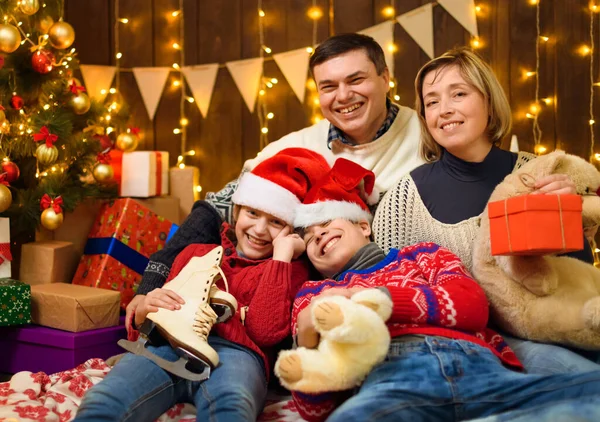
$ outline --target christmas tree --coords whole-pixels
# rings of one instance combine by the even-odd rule
[[[71,211],[85,198],[109,198],[117,195],[109,153],[116,133],[125,133],[128,113],[122,102],[111,101],[106,105],[89,98],[80,81],[76,78],[78,67],[77,52],[71,47],[76,37],[72,26],[63,20],[64,0],[9,0],[0,2],[0,12],[4,19],[0,26],[0,87],[0,216],[10,218],[12,234],[30,233],[40,224],[49,229],[56,229],[62,222],[62,211]]]

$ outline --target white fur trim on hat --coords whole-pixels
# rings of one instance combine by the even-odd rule
[[[296,209],[301,203],[297,196],[288,190],[273,182],[250,173],[245,173],[242,177],[236,190],[232,197],[232,202],[237,205],[250,207],[265,212],[283,220],[290,225],[293,224]]]
[[[338,218],[343,218],[354,222],[358,222],[362,220],[367,220],[370,224],[373,218],[372,214],[353,202],[341,201],[322,201],[310,204],[303,204],[298,207],[294,221],[294,227],[301,228],[305,228],[317,224],[328,222]]]

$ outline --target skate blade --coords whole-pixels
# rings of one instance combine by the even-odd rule
[[[192,381],[204,381],[210,377],[211,370],[210,366],[184,350],[180,348],[175,349],[180,357],[178,361],[172,362],[158,356],[149,351],[146,347],[147,341],[141,338],[134,342],[122,339],[118,341],[118,345],[130,352],[137,355],[146,357],[163,369],[178,377]],[[187,369],[190,365],[194,370]]]
[[[234,315],[235,311],[229,305],[220,303],[213,300],[210,304],[211,307],[217,315],[217,319],[215,323],[220,323],[227,322]]]

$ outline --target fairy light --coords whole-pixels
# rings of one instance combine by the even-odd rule
[[[590,88],[589,115],[590,145],[590,156],[589,160],[592,161],[592,159],[595,155],[595,141],[594,126],[595,122],[594,107],[594,78],[593,74],[594,70],[594,54],[595,40],[594,42],[595,34],[595,30],[594,25],[595,15],[598,11],[598,8],[593,2],[590,6],[590,29],[589,33],[590,37],[589,58]]]
[[[268,138],[269,126],[268,128],[269,122],[272,118],[267,117],[270,115],[275,116],[267,111],[267,90],[274,87],[273,86],[279,82],[276,78],[269,78],[264,76],[264,68],[263,71],[263,76],[261,77],[258,101],[257,100],[259,127],[260,127],[259,144],[260,149],[263,149],[269,142]],[[262,7],[262,0],[257,0],[257,12],[259,16],[258,22],[259,42],[260,46],[259,53],[261,58],[264,58],[264,54],[271,54],[271,49],[265,45],[264,32],[264,21],[265,13]]]
[[[316,123],[322,119],[321,110],[319,106],[319,102],[316,85],[314,79],[310,78],[307,82],[307,88],[311,94],[312,101],[310,101],[311,111],[311,115],[310,119],[313,124]],[[318,23],[318,19],[312,19],[312,43],[308,50],[310,54],[312,54],[317,45]],[[318,9],[317,4],[317,0],[312,0],[312,5],[307,14],[308,14],[310,18],[310,10]]]
[[[307,13],[308,17],[314,21],[319,20],[323,15],[323,14],[322,10],[313,3],[313,6],[309,9]]]
[[[383,8],[381,13],[385,18],[390,19],[395,17],[395,8],[392,6],[387,6]]]
[[[536,39],[535,49],[536,55],[535,74],[530,76],[535,76],[535,97],[533,105],[530,107],[530,111],[533,111],[533,119],[532,130],[536,154],[545,152],[545,147],[543,152],[537,152],[541,150],[540,145],[542,137],[542,131],[539,122],[539,80],[540,58],[540,37],[541,33],[540,24],[540,5],[538,1],[535,1],[530,3],[536,5]],[[527,72],[527,76],[529,77],[530,72]]]

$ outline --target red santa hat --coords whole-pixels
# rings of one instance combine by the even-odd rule
[[[312,182],[319,179],[322,175],[330,170],[330,166],[320,154],[304,148],[287,148],[261,162],[250,172],[243,174],[232,198],[233,203],[242,206],[247,206],[270,214],[292,225],[294,220],[296,209],[305,198],[306,194],[312,186]]]
[[[330,221],[337,218],[344,218],[354,222],[362,220],[372,221],[372,215],[368,206],[378,203],[379,193],[374,187],[375,179],[374,173],[347,159],[338,158],[329,172],[316,183],[306,195],[302,205],[298,208],[294,222],[294,227],[305,227]]]

